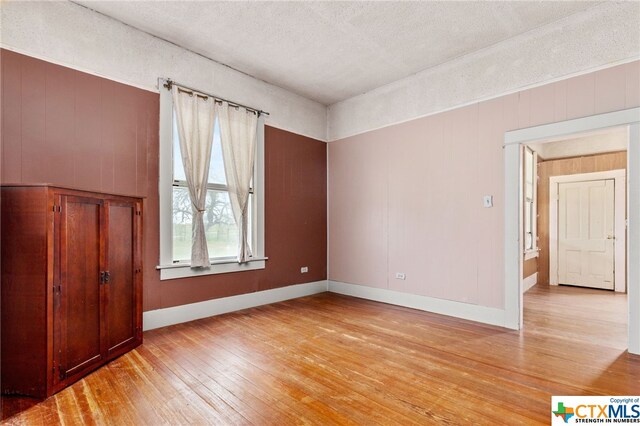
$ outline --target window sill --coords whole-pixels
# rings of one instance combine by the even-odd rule
[[[229,259],[212,261],[210,268],[196,268],[192,269],[189,264],[185,263],[166,265],[160,265],[156,267],[160,272],[160,279],[165,280],[210,275],[264,269],[265,265],[266,257],[262,257],[253,259],[245,263],[239,263],[234,259]]]
[[[524,259],[525,261],[530,259],[539,257],[539,253],[540,249],[536,248],[534,249],[525,251],[524,254]]]

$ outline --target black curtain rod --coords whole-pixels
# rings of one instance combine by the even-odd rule
[[[176,82],[170,79],[166,79],[163,85],[166,89],[170,90],[174,84],[184,91],[189,92],[196,95],[201,94],[201,96],[210,97],[219,102],[227,102],[231,106],[238,107],[242,107],[250,111],[254,112],[258,114],[270,115],[268,112],[264,111],[244,105],[231,101],[206,93],[200,91]]]

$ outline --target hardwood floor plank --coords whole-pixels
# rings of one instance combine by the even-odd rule
[[[258,355],[244,353],[240,351],[235,353],[236,357],[254,365],[254,368],[260,370],[259,377],[275,377],[282,374],[281,370],[273,371],[264,367],[269,365],[275,358],[286,371],[288,379],[284,382],[285,389],[297,389],[305,395],[300,402],[306,402],[313,395],[331,395],[331,398],[323,399],[327,404],[341,406],[347,404],[352,405],[349,411],[356,413],[356,417],[352,419],[342,419],[341,424],[353,419],[357,425],[365,420],[382,422],[386,419],[382,413],[396,417],[400,417],[398,413],[392,411],[378,404],[372,404],[371,400],[360,395],[354,394],[348,382],[342,380],[332,372],[324,375],[325,369],[320,363],[309,362],[309,358],[299,357],[294,354],[279,355],[268,348],[264,347],[258,351]],[[358,413],[370,411],[366,418],[358,419]],[[351,390],[348,396],[341,395],[347,389]],[[266,352],[270,352],[269,356],[260,355]],[[410,424],[411,420],[406,417],[405,421]],[[308,392],[311,384],[313,392]],[[359,409],[352,407],[360,405]],[[293,392],[288,392],[293,396]],[[328,421],[335,416],[331,416]]]
[[[194,392],[209,406],[209,410],[217,415],[211,421],[216,423],[233,424],[255,424],[249,419],[260,416],[254,411],[251,401],[246,401],[246,409],[252,415],[245,415],[236,409],[238,405],[234,403],[235,395],[228,390],[228,384],[223,381],[220,382],[212,377],[219,377],[210,365],[198,365],[195,361],[193,352],[183,349],[191,347],[182,339],[183,345],[178,345],[172,340],[162,347],[150,345],[149,350],[166,369],[170,371],[184,382],[186,386]]]
[[[347,418],[341,419],[341,414],[334,412],[331,408],[315,398],[321,390],[318,384],[306,377],[302,380],[283,364],[279,365],[275,375],[263,366],[273,363],[268,361],[276,354],[272,354],[263,362],[259,361],[269,349],[263,346],[253,347],[253,351],[249,355],[237,347],[242,346],[246,343],[236,344],[229,336],[225,341],[225,350],[230,353],[225,359],[227,367],[231,366],[241,374],[246,376],[251,381],[256,380],[257,377],[267,375],[271,377],[279,377],[280,390],[289,398],[309,407],[316,417],[315,421],[321,421],[326,424],[353,424]],[[202,327],[197,327],[193,330],[190,330],[189,335],[193,335],[202,331]]]
[[[161,363],[145,346],[139,350],[132,352],[132,357],[138,358],[131,364],[135,373],[144,382],[141,388],[144,392],[143,398],[151,401],[151,406],[155,409],[162,408],[159,418],[171,424],[205,424],[210,416],[207,407],[203,407],[203,400],[188,387],[180,378],[164,367]]]
[[[137,424],[143,421],[148,424],[153,424],[162,421],[179,421],[166,405],[166,401],[175,391],[171,390],[165,395],[149,378],[157,373],[144,359],[137,350],[119,358],[108,365],[109,370],[106,374],[111,390],[115,395],[113,399],[114,405],[109,409],[117,411],[116,416],[120,418],[112,423]],[[108,419],[114,418],[109,414]]]
[[[2,397],[2,411],[6,424],[125,425],[190,424],[285,425],[502,424],[549,424],[551,395],[640,395],[640,357],[626,352],[626,296],[602,291],[576,288],[535,286],[525,296],[525,329],[519,332],[351,297],[325,293],[146,332],[144,344],[54,396],[35,405],[26,399]]]
[[[370,340],[366,342],[355,342],[353,349],[346,349],[345,353],[337,352],[341,349],[334,349],[333,353],[323,354],[332,357],[339,355],[335,359],[344,360],[363,359],[368,360],[375,359],[382,360],[378,363],[374,362],[367,365],[339,365],[338,370],[333,372],[334,377],[343,372],[370,370],[378,379],[382,378],[383,382],[370,383],[364,387],[364,393],[371,397],[372,389],[378,386],[384,389],[388,383],[393,382],[392,388],[396,394],[400,388],[404,391],[397,403],[410,404],[409,410],[420,407],[420,415],[430,415],[436,418],[431,411],[424,408],[433,405],[433,401],[443,401],[442,406],[438,406],[436,412],[441,413],[446,412],[446,406],[455,407],[453,399],[458,400],[461,392],[464,394],[464,388],[449,399],[446,395],[447,389],[451,388],[446,373],[443,377],[442,381],[437,383],[434,374],[435,370],[430,371],[428,375],[421,374],[421,363],[407,364],[409,354],[396,352],[392,354],[381,345]],[[411,405],[409,401],[415,393],[417,385],[424,380],[429,380],[431,385],[430,389],[420,389],[420,394],[424,397],[420,406]],[[358,385],[359,377],[354,377],[349,383],[351,388]],[[318,349],[311,351],[303,350],[302,353],[318,354]],[[473,414],[475,404],[465,409]],[[410,374],[398,374],[404,370],[409,370]],[[387,371],[391,371],[395,374],[391,376],[385,375]],[[393,399],[395,395],[384,395],[388,399]],[[444,421],[447,417],[441,417],[437,421]],[[496,407],[495,412],[499,412],[502,407]],[[468,395],[473,402],[475,395]],[[363,347],[358,347],[358,343],[364,343]],[[318,345],[319,349],[329,345]],[[451,412],[449,416],[454,417],[455,412]],[[394,341],[392,347],[397,347]],[[305,373],[309,375],[309,369]],[[415,416],[415,412],[409,414]]]

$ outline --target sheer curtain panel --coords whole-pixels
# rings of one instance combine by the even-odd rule
[[[256,152],[256,142],[258,118],[258,114],[241,107],[231,106],[226,102],[216,105],[220,128],[222,149],[229,195],[233,212],[239,231],[239,246],[237,259],[239,263],[247,262],[253,254],[248,239],[249,215],[249,197],[254,168],[254,164]]]
[[[175,84],[172,89],[172,93],[178,128],[181,155],[193,211],[191,264],[191,268],[204,267],[209,267],[210,263],[204,225],[204,216],[207,193],[207,187],[215,118],[215,102],[213,98],[182,90]]]

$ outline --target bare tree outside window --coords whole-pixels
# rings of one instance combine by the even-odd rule
[[[238,247],[238,229],[232,211],[227,188],[221,149],[219,128],[217,121],[214,130],[214,139],[210,166],[208,190],[205,207],[204,223],[208,249],[211,258],[232,258],[236,256]],[[179,142],[174,119],[173,170],[173,262],[188,261],[191,257],[192,223],[193,214],[192,205],[186,185],[183,166],[181,160]]]

